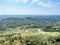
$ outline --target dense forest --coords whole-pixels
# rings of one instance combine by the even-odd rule
[[[60,32],[60,16],[30,16],[26,17],[26,16],[21,18],[17,17],[12,17],[0,19],[0,30],[2,31],[7,29],[8,28],[14,28],[18,27],[25,28],[42,28],[43,31],[56,32]]]

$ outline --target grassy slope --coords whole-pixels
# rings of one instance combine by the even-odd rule
[[[40,39],[41,38],[44,39],[41,37],[39,38],[39,35],[42,34],[41,36],[45,36],[46,34],[46,36],[50,36],[54,37],[60,35],[60,33],[56,32],[45,32],[41,31],[39,34],[38,29],[39,28],[34,28],[24,29],[16,28],[15,30],[11,29],[10,28],[10,32],[8,29],[2,33],[0,33],[0,37],[2,35],[6,35],[17,34],[21,33],[21,37],[25,39],[27,38],[25,37],[31,37],[31,36],[35,37],[36,36]],[[11,45],[24,45],[19,42],[19,41],[16,41],[12,44]],[[3,45],[2,43],[1,45]],[[9,45],[11,44],[7,44]],[[46,38],[47,38],[48,37],[46,37]],[[24,42],[24,44],[25,44],[25,43]]]
[[[34,28],[24,29],[16,28],[15,30],[11,29],[7,30],[2,33],[0,33],[0,35],[6,35],[13,34],[17,34],[21,33],[23,36],[30,35],[37,35],[39,33],[38,28]],[[60,35],[60,33],[58,32],[44,32],[44,34],[52,36],[56,36]],[[28,32],[27,33],[27,31],[28,31]],[[41,32],[42,32],[42,31],[41,30]]]

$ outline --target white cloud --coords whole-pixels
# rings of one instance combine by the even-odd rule
[[[39,6],[46,7],[50,8],[60,4],[60,2],[56,2],[50,1],[46,2],[42,1],[40,1],[36,4]]]
[[[5,1],[12,2],[19,2],[21,0],[7,0]]]
[[[38,2],[37,4],[38,6],[47,7],[52,7],[52,2],[46,2],[48,3],[42,2]]]
[[[30,1],[31,4],[31,2],[39,6],[46,7],[52,7],[58,5],[58,2],[55,2],[51,0],[46,0],[48,2],[45,2],[45,0],[6,0],[7,1],[8,1],[12,2],[10,1],[15,2],[19,3],[17,2],[21,3],[26,4]],[[55,0],[55,1],[56,1],[57,0]],[[59,2],[59,4],[60,4],[60,3]]]
[[[15,2],[20,2],[20,0],[11,0]]]
[[[32,0],[33,3],[39,2],[39,0]]]
[[[22,0],[22,3],[26,3],[25,4],[29,2],[29,0]]]
[[[30,0],[7,0],[5,1],[15,2],[26,3]]]

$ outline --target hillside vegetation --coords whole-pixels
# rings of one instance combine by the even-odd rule
[[[0,45],[60,45],[60,16],[38,16],[34,17],[29,17],[19,18],[13,17],[0,19]]]
[[[30,17],[18,18],[9,18],[1,19],[0,22],[0,30],[2,31],[7,29],[8,28],[12,28],[21,27],[21,29],[26,28],[42,28],[43,31],[52,32],[60,32],[60,20],[59,16],[49,16],[51,17],[47,16],[45,17],[43,16],[39,18],[35,17]]]
[[[0,45],[60,45],[60,33],[58,32],[45,32],[40,29],[36,29],[38,28],[34,29],[36,28],[23,29],[23,30],[16,28],[15,30],[11,29],[9,30],[11,31],[8,30],[0,32]],[[16,31],[16,29],[17,29],[17,30]],[[40,30],[40,33],[39,31]]]

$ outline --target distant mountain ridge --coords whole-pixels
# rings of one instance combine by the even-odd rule
[[[9,18],[13,17],[18,18],[30,17],[35,18],[48,18],[55,17],[53,18],[58,17],[60,17],[60,15],[0,15],[0,19]]]

